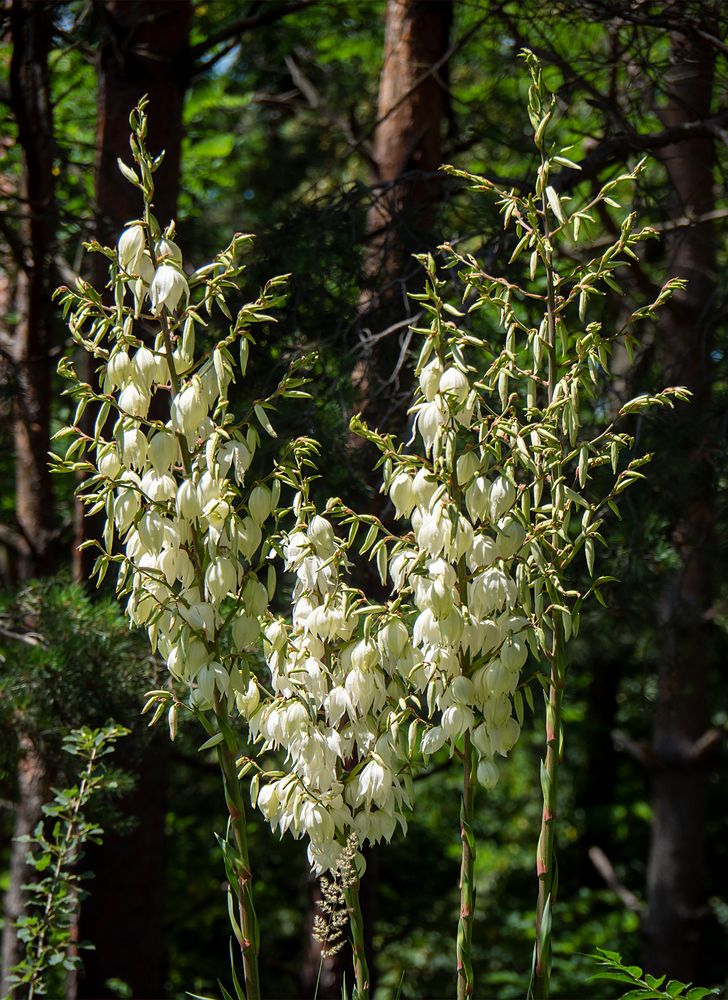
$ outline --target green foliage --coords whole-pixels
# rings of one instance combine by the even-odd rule
[[[706,997],[719,995],[720,990],[695,987],[690,983],[685,983],[675,979],[666,980],[666,975],[656,976],[646,973],[637,965],[625,965],[619,953],[598,948],[593,957],[601,970],[590,977],[592,981],[603,980],[629,985],[631,989],[621,994],[620,1000],[702,1000]]]
[[[5,594],[0,603],[0,631],[3,669],[0,675],[0,711],[3,722],[2,752],[6,760],[14,754],[14,732],[19,730],[44,743],[47,750],[54,754],[64,733],[83,724],[98,726],[111,716],[129,724],[138,716],[141,689],[152,684],[156,676],[156,666],[135,635],[129,631],[114,601],[104,598],[92,601],[85,589],[62,576],[30,582],[15,594]]]
[[[79,965],[80,959],[73,946],[72,934],[82,894],[80,884],[84,874],[77,869],[87,843],[100,844],[103,837],[103,829],[87,815],[91,802],[104,793],[114,792],[118,787],[117,776],[100,762],[113,751],[116,740],[129,732],[112,722],[100,729],[83,728],[72,731],[63,740],[63,751],[79,759],[82,766],[77,783],[70,787],[54,790],[53,799],[42,807],[45,820],[38,824],[33,835],[23,838],[29,844],[28,861],[37,874],[38,879],[24,887],[28,895],[28,913],[17,921],[18,936],[25,946],[25,955],[14,971],[10,985],[27,987],[27,1000],[37,996],[59,996],[64,992],[67,973]]]

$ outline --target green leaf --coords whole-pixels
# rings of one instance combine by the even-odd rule
[[[198,752],[202,752],[218,745],[223,742],[224,738],[223,732],[216,733],[207,740],[198,748]]]
[[[272,425],[265,410],[261,404],[256,403],[254,406],[254,411],[257,418],[263,428],[271,437],[276,438],[277,434]]]
[[[648,986],[652,989],[658,989],[662,985],[665,980],[666,976],[664,975],[658,977],[648,974],[646,974],[644,978]]]
[[[672,997],[677,997],[687,989],[689,984],[676,980],[670,980],[666,987],[667,994]]]

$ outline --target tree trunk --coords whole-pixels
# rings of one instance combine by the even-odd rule
[[[46,774],[42,757],[29,737],[21,734],[19,738],[19,759],[17,777],[17,787],[18,802],[15,813],[14,838],[8,876],[8,886],[4,899],[4,923],[2,939],[2,974],[0,978],[0,994],[3,998],[9,995],[9,976],[12,969],[21,959],[21,946],[15,931],[15,922],[25,913],[26,895],[21,886],[30,881],[34,870],[28,866],[25,860],[28,848],[25,843],[19,842],[17,838],[31,835],[42,815],[42,808],[47,796]]]
[[[48,58],[52,43],[53,8],[51,4],[14,0],[10,8],[10,29],[13,48],[10,69],[10,96],[22,152],[22,178],[23,212],[19,234],[20,249],[14,306],[18,316],[13,339],[13,418],[17,538],[15,545],[17,560],[14,576],[22,581],[51,571],[56,561],[53,500],[49,470],[51,351],[54,341],[52,316],[50,264],[57,223],[53,169],[53,128],[50,98]],[[28,735],[20,733],[16,808],[8,887],[5,894],[2,946],[2,995],[6,996],[8,975],[20,958],[20,946],[14,925],[25,909],[25,895],[22,886],[31,879],[33,870],[26,863],[27,846],[17,839],[31,833],[40,818],[45,790],[45,769],[41,755]]]
[[[15,0],[9,10],[13,48],[10,71],[11,102],[16,119],[23,166],[22,191],[24,204],[20,232],[23,259],[19,263],[15,307],[18,317],[13,344],[14,406],[16,518],[19,533],[17,577],[22,580],[51,572],[56,561],[54,507],[48,461],[50,447],[51,349],[54,343],[51,263],[57,225],[53,168],[54,137],[49,84],[48,57],[52,42],[54,4]]]
[[[358,408],[371,423],[390,430],[401,424],[409,390],[399,394],[399,371],[407,349],[407,319],[412,313],[407,294],[412,279],[421,273],[411,254],[431,246],[431,232],[443,181],[435,174],[442,163],[442,132],[448,109],[447,52],[452,12],[452,0],[387,0],[385,43],[378,104],[378,122],[374,138],[375,182],[366,224],[367,238],[363,269],[361,359],[354,373]]]
[[[668,425],[671,454],[669,507],[673,545],[680,564],[666,582],[660,609],[661,655],[658,677],[658,695],[653,726],[651,786],[653,815],[647,877],[648,906],[645,921],[645,963],[650,970],[685,979],[694,978],[698,945],[705,916],[704,856],[708,781],[707,754],[714,740],[706,730],[709,723],[708,682],[715,655],[716,638],[708,614],[713,597],[714,472],[711,459],[711,352],[715,307],[715,246],[711,222],[702,222],[676,231],[669,241],[669,274],[689,279],[687,289],[674,298],[662,318],[660,328],[666,383],[686,385],[694,393],[691,405],[679,409]],[[715,52],[698,37],[673,35],[671,68],[667,78],[668,103],[663,115],[666,127],[710,117]],[[700,135],[667,148],[662,156],[671,186],[674,217],[697,217],[714,209],[713,138]]]
[[[188,0],[106,0],[95,8],[106,25],[99,56],[99,80],[95,206],[96,238],[113,246],[126,222],[140,216],[142,208],[140,193],[124,180],[117,167],[117,157],[130,164],[129,115],[142,96],[149,94],[149,144],[152,151],[166,150],[162,166],[156,174],[155,212],[163,227],[176,215],[179,182],[184,100],[189,78],[188,51],[191,8]],[[163,934],[164,882],[164,835],[167,776],[167,743],[155,738],[137,767],[138,784],[120,807],[135,825],[129,832],[107,837],[102,847],[89,851],[89,864],[96,876],[82,907],[80,937],[92,941],[96,949],[84,957],[85,971],[79,982],[79,996],[98,998],[113,996],[105,982],[112,976],[130,984],[135,998],[163,996],[166,963]],[[78,579],[88,580],[91,558],[76,547],[74,570]],[[95,530],[79,509],[76,526],[77,545]],[[106,280],[104,261],[97,257],[93,281],[101,288]]]

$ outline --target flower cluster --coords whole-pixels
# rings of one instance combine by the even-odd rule
[[[428,340],[419,372],[419,392],[413,408],[415,434],[422,442],[424,458],[393,449],[391,440],[362,429],[388,455],[385,483],[397,519],[408,519],[412,530],[393,546],[388,569],[395,595],[412,603],[415,661],[407,679],[416,695],[424,695],[428,710],[421,750],[426,757],[448,744],[453,752],[466,734],[478,757],[477,778],[489,789],[499,780],[495,756],[506,756],[518,739],[521,727],[513,714],[513,700],[527,656],[528,617],[523,608],[522,551],[526,534],[516,502],[518,495],[513,462],[507,450],[497,463],[486,446],[488,433],[480,392],[473,386],[458,343],[444,332]],[[425,355],[435,349],[432,360]]]
[[[154,240],[155,221],[131,223],[121,235],[115,255],[109,251],[115,305],[107,306],[81,282],[77,291],[63,291],[73,333],[102,361],[99,393],[77,380],[69,364],[65,369],[82,410],[93,399],[99,410],[93,435],[70,428],[86,451],[84,498],[93,511],[105,509],[107,518],[98,570],[105,573],[108,563],[119,562],[118,591],[125,596],[129,621],[148,630],[153,648],[165,659],[171,675],[188,689],[188,706],[204,712],[222,701],[247,717],[256,708],[260,694],[253,672],[262,624],[275,583],[275,573],[265,557],[268,527],[278,504],[281,483],[272,476],[250,483],[246,479],[261,439],[254,422],[235,422],[228,411],[228,390],[236,372],[229,346],[238,340],[243,367],[251,338],[248,329],[274,301],[279,280],[272,281],[258,301],[244,307],[230,326],[230,334],[201,356],[195,354],[196,329],[206,325],[199,311],[202,303],[211,314],[213,301],[229,316],[220,288],[231,286],[242,269],[234,262],[244,238],[238,238],[215,261],[186,278],[182,271],[182,253],[168,234]],[[271,431],[266,401],[255,406],[260,425]],[[301,381],[286,377],[276,392],[283,396]]]
[[[286,771],[264,783],[257,795],[257,805],[271,824],[298,837],[307,834],[309,859],[318,872],[332,867],[340,856],[342,843],[354,832],[360,844],[390,839],[398,822],[405,828],[404,811],[412,805],[407,772],[406,748],[399,730],[404,714],[399,704],[405,691],[401,671],[409,672],[415,655],[405,625],[395,617],[383,620],[367,615],[361,594],[347,584],[347,545],[328,518],[312,512],[298,493],[296,505],[299,509],[297,525],[282,537],[286,568],[296,574],[290,622],[273,616],[265,631],[264,649],[274,695],[251,720],[251,727],[267,747],[284,750]]]

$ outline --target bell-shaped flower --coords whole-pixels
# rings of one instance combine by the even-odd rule
[[[390,618],[377,634],[377,645],[383,657],[388,660],[396,660],[403,655],[409,636],[407,629],[403,622],[395,618]]]
[[[176,310],[182,298],[189,296],[189,288],[186,278],[178,268],[170,264],[163,263],[157,269],[150,287],[150,296],[153,315],[160,315],[163,309],[172,312]]]
[[[499,556],[504,559],[509,559],[516,555],[522,547],[525,536],[525,531],[519,522],[514,517],[506,517],[499,520],[496,541]]]
[[[129,355],[126,350],[117,348],[111,355],[106,366],[105,379],[109,388],[114,388],[119,387],[127,383],[131,376],[131,361]]]
[[[424,510],[429,510],[431,500],[438,489],[438,485],[431,472],[423,466],[418,471],[415,476],[413,482],[413,488],[417,505]]]
[[[421,405],[416,415],[414,424],[422,439],[426,454],[430,455],[439,431],[446,424],[448,417],[447,408],[439,396],[432,401]]]
[[[179,247],[175,242],[168,238],[163,237],[155,243],[155,255],[158,261],[170,260],[182,265],[182,253]]]
[[[330,522],[325,518],[319,515],[315,515],[311,520],[308,526],[307,533],[308,537],[319,555],[327,557],[333,553],[334,547],[334,529]]]
[[[257,643],[260,632],[259,622],[257,618],[243,611],[237,614],[232,623],[232,636],[234,645],[236,650],[240,651],[253,649]]]
[[[149,391],[141,388],[133,382],[129,382],[121,392],[119,396],[118,403],[120,408],[123,412],[132,416],[145,418],[148,412],[150,403],[150,396]]]
[[[257,578],[252,572],[248,576],[245,582],[242,595],[243,599],[243,605],[248,613],[257,617],[261,617],[265,612],[268,606],[268,596],[267,589]]]
[[[241,693],[237,692],[235,699],[238,710],[244,718],[249,719],[256,710],[260,702],[260,694],[258,686],[254,679],[251,678],[245,691]]]
[[[442,371],[442,365],[438,357],[436,358],[421,370],[419,377],[419,385],[424,397],[427,402],[434,400],[439,388]]]
[[[405,472],[401,472],[394,477],[390,487],[390,497],[395,508],[395,513],[398,518],[409,517],[415,505],[416,501],[412,478]]]
[[[207,407],[202,395],[199,379],[193,378],[173,399],[171,409],[172,428],[179,433],[183,433],[189,440],[195,436],[202,420],[207,414]]]
[[[462,736],[465,732],[472,729],[474,725],[474,714],[472,710],[466,706],[459,704],[454,704],[446,709],[442,714],[441,727],[447,739],[451,740],[455,740]]]
[[[142,478],[140,485],[142,490],[153,502],[160,503],[174,498],[176,493],[177,487],[176,481],[169,475],[160,475],[153,469],[149,469]]]
[[[141,225],[136,224],[126,228],[120,236],[117,249],[120,267],[130,273],[135,273],[140,259],[145,249],[146,243],[145,230]]]
[[[118,475],[121,469],[121,464],[116,446],[112,444],[106,447],[103,451],[97,452],[97,467],[100,474],[110,479],[115,479]]]
[[[219,557],[207,567],[205,574],[205,585],[208,597],[214,601],[222,601],[228,594],[237,587],[237,570],[232,561],[226,557]]]
[[[476,476],[467,487],[465,491],[465,502],[467,510],[472,521],[477,523],[485,518],[489,508],[489,497],[491,485],[485,477],[481,476]]]
[[[131,363],[131,369],[132,379],[142,391],[148,393],[151,387],[154,376],[157,370],[157,364],[155,356],[146,346],[141,346],[135,353]]]
[[[513,505],[516,497],[516,489],[512,482],[504,476],[500,476],[495,479],[490,488],[489,503],[490,513],[492,521],[496,522],[508,512]]]
[[[201,511],[197,490],[191,480],[185,480],[179,487],[176,494],[176,509],[179,517],[189,521],[193,521],[198,518]]]
[[[148,452],[149,460],[157,473],[161,474],[167,474],[178,459],[178,443],[176,437],[168,431],[158,431],[149,442]]]
[[[455,367],[451,367],[442,374],[439,384],[439,392],[443,394],[451,396],[458,404],[462,404],[465,400],[469,391],[469,383],[466,375],[459,369]]]
[[[364,802],[369,810],[373,803],[381,808],[387,806],[392,790],[392,772],[381,763],[372,758],[357,775],[354,792],[356,804]]]

